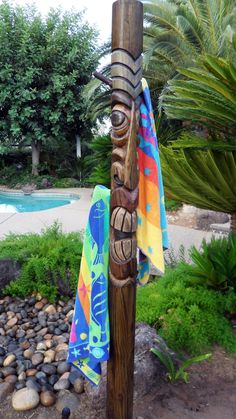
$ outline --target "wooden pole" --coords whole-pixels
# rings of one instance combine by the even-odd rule
[[[117,0],[113,5],[112,32],[112,64],[111,68],[112,82],[112,133],[111,137],[113,145],[111,175],[111,198],[109,281],[109,304],[111,337],[110,358],[108,363],[107,398],[107,419],[132,419],[133,411],[133,381],[134,359],[135,313],[137,262],[136,256],[137,250],[136,237],[136,210],[138,202],[138,179],[137,156],[136,150],[139,115],[138,97],[141,92],[143,25],[143,7],[141,2],[136,0]]]

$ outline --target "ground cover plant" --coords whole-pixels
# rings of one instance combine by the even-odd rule
[[[205,353],[215,344],[222,346],[229,352],[236,354],[236,339],[233,333],[232,326],[224,314],[229,313],[236,312],[236,294],[231,288],[224,292],[208,288],[206,283],[193,283],[193,276],[185,262],[180,262],[175,269],[167,269],[166,274],[161,278],[151,283],[143,288],[139,288],[137,292],[137,321],[143,321],[151,325],[156,327],[157,331],[167,342],[170,347],[176,351],[196,355]]]
[[[179,380],[186,382],[184,383],[188,383],[189,379],[189,374],[186,370],[193,364],[204,361],[209,359],[212,355],[211,353],[201,355],[185,359],[180,364],[180,366],[176,367],[174,362],[170,354],[167,351],[166,353],[157,349],[158,348],[151,348],[151,352],[159,358],[159,359],[166,368],[167,370],[167,377],[170,382],[173,383]]]
[[[9,258],[19,262],[21,266],[20,274],[18,278],[10,283],[2,292],[7,295],[24,297],[33,293],[38,292],[43,296],[48,298],[51,303],[55,301],[57,297],[66,296],[75,296],[77,286],[79,269],[82,252],[82,243],[80,234],[75,232],[67,234],[62,233],[60,226],[56,223],[51,227],[45,230],[41,235],[33,234],[15,235],[11,234],[4,240],[0,241],[0,259],[4,259]]]

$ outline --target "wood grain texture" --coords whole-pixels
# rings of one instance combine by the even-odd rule
[[[110,280],[109,297],[109,304],[112,311],[112,315],[110,319],[110,328],[117,333],[111,333],[111,341],[110,360],[107,367],[108,387],[107,412],[107,418],[112,419],[132,419],[133,415],[133,380],[134,358],[135,317],[136,284],[132,282],[128,285],[121,288],[115,285]]]
[[[135,60],[140,57],[143,47],[143,6],[141,2],[134,0],[119,0],[113,3],[112,28],[112,47],[113,51],[121,48],[127,52]]]
[[[139,114],[139,106],[138,97],[141,91],[142,64],[143,8],[141,1],[131,0],[117,0],[113,5],[112,50],[112,63],[111,67],[112,81],[112,129],[111,138],[113,145],[111,174],[110,227],[109,289],[110,333],[111,331],[110,359],[108,363],[107,394],[107,419],[132,419],[133,403],[133,377],[134,355],[135,314],[136,279],[137,273],[137,246],[136,237],[137,219],[136,210],[138,203],[138,178],[137,155],[136,151],[138,138],[137,137]]]

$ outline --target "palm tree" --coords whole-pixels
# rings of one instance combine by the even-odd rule
[[[169,92],[163,94],[162,101],[167,117],[182,120],[188,120],[192,123],[204,125],[209,129],[208,139],[189,133],[182,134],[181,138],[167,147],[161,147],[162,166],[165,189],[171,198],[202,208],[231,213],[231,230],[236,233],[236,66],[224,59],[207,56],[201,60],[202,68],[196,69],[181,69],[180,74],[186,78],[179,80],[173,80],[169,82]]]
[[[226,212],[231,214],[231,230],[236,234],[236,145],[233,152],[215,148],[215,149],[206,148],[205,139],[202,144],[194,145],[190,145],[193,138],[188,138],[189,143],[186,148],[177,142],[171,147],[161,147],[161,159],[165,190],[168,196],[174,200],[186,203],[200,208],[222,212]],[[175,147],[180,146],[180,148]]]
[[[198,61],[199,55],[210,54],[214,56],[219,56],[227,58],[231,58],[231,44],[236,22],[235,0],[144,0],[144,8],[145,12],[144,17],[145,24],[144,33],[144,59],[146,76],[149,80],[152,87],[163,85],[169,80],[176,76],[178,67],[198,66]]]
[[[199,68],[179,69],[178,74],[182,77],[171,80],[167,83],[167,87],[160,98],[160,102],[168,119],[176,119],[184,121],[191,121],[192,124],[199,124],[204,125],[218,133],[221,138],[228,142],[232,139],[234,143],[236,140],[236,65],[231,61],[207,55],[199,60]],[[232,49],[232,56],[236,56],[236,45]]]

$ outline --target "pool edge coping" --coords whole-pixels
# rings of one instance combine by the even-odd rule
[[[45,190],[33,191],[30,193],[25,193],[21,190],[6,189],[0,188],[0,194],[9,194],[17,196],[30,196],[35,195],[41,197],[39,196],[51,195],[54,197],[65,197],[73,199],[81,199],[81,194],[78,192],[67,192],[63,193],[59,187],[60,191],[61,192],[57,193],[54,188],[54,191],[49,190]]]

